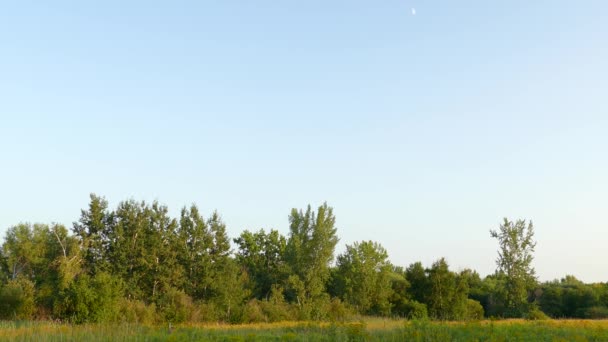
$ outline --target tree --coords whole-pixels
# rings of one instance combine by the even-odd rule
[[[346,246],[346,251],[337,257],[337,272],[336,276],[341,286],[340,295],[341,299],[351,304],[361,313],[366,314],[379,314],[386,315],[390,314],[390,304],[389,300],[392,292],[391,283],[391,265],[388,261],[388,255],[386,251],[380,244],[370,241],[362,241]]]
[[[62,225],[54,224],[43,234],[46,236],[45,259],[45,268],[44,272],[38,272],[42,275],[36,284],[36,302],[50,311],[54,311],[65,291],[79,274],[82,272],[82,254],[78,239],[74,236],[69,235],[68,230]]]
[[[9,268],[8,266],[7,259],[4,255],[3,250],[4,249],[0,248],[0,287],[1,289],[1,285],[5,283],[8,279],[9,271],[8,273]]]
[[[417,262],[408,266],[405,272],[406,278],[410,285],[408,290],[411,295],[412,299],[418,302],[422,303],[426,302],[427,298],[427,294],[429,287],[429,281],[427,277],[426,272],[421,262]]]
[[[79,238],[82,245],[84,262],[84,267],[88,273],[93,275],[101,271],[105,271],[109,270],[107,255],[108,241],[114,221],[114,213],[108,210],[108,203],[106,199],[94,194],[90,194],[89,210],[81,210],[81,216],[78,222],[74,222],[72,229],[75,235]]]
[[[222,220],[218,212],[214,212],[208,220],[207,224],[211,238],[211,244],[208,252],[210,261],[209,272],[207,276],[206,283],[209,290],[208,297],[224,295],[229,288],[228,279],[233,280],[235,276],[242,273],[240,269],[234,264],[233,260],[230,256],[231,252],[230,247],[230,241],[226,232],[226,226]],[[228,313],[230,310],[230,304],[228,304]]]
[[[92,277],[85,273],[78,276],[70,285],[66,290],[61,304],[56,307],[56,312],[60,317],[68,319],[76,323],[94,322],[98,323],[103,322],[116,322],[119,318],[119,301],[122,297],[124,287],[122,281],[118,278],[104,272],[100,272]]]
[[[490,231],[491,237],[496,238],[499,243],[498,257],[496,261],[498,267],[497,273],[504,275],[505,279],[502,290],[502,296],[506,310],[505,315],[515,317],[520,317],[529,310],[528,297],[529,291],[533,290],[537,282],[535,275],[535,271],[532,266],[533,254],[536,244],[534,240],[534,231],[532,222],[526,223],[526,220],[519,220],[514,223],[505,218],[497,231],[493,230]]]
[[[15,319],[26,320],[31,318],[35,311],[35,294],[34,283],[22,275],[20,275],[15,278],[10,280],[4,287],[0,289],[0,319]]]
[[[478,302],[468,299],[470,277],[468,272],[457,274],[449,270],[449,266],[444,258],[442,258],[434,262],[430,269],[424,269],[421,263],[415,263],[409,266],[406,272],[406,276],[410,284],[410,292],[412,295],[415,303],[419,302],[427,305],[428,313],[431,318],[443,320],[463,320],[480,317],[479,311],[483,316],[483,310]]]
[[[48,260],[46,260],[46,234],[49,229],[47,225],[39,224],[20,224],[7,230],[2,248],[9,274],[9,279],[16,279],[19,275],[35,282],[38,279],[42,278],[41,272],[45,272],[48,268]]]
[[[108,229],[107,236],[107,258],[110,270],[113,275],[117,276],[123,280],[126,286],[126,290],[128,298],[140,299],[144,299],[148,294],[152,293],[152,289],[143,288],[142,284],[145,268],[141,267],[145,252],[146,226],[149,220],[146,210],[147,206],[145,202],[137,202],[133,200],[129,200],[119,203],[114,215],[114,221]]]
[[[460,307],[458,301],[461,297],[462,288],[457,288],[456,277],[449,269],[446,259],[442,258],[433,264],[431,268],[427,270],[429,289],[427,296],[427,304],[430,316],[436,319],[445,320],[455,319],[455,309]]]
[[[391,284],[391,295],[389,300],[391,305],[391,314],[401,317],[405,317],[413,319],[420,319],[425,318],[428,316],[426,305],[412,299],[409,292],[410,284],[406,278],[406,271],[400,266],[393,266],[390,274]]]
[[[189,209],[185,207],[182,210],[177,233],[178,237],[178,243],[177,247],[178,259],[184,270],[185,275],[188,280],[183,286],[186,293],[196,299],[201,299],[205,297],[207,292],[207,288],[205,280],[209,275],[211,262],[209,251],[213,242],[213,238],[204,219],[199,212],[197,206],[193,205]]]
[[[330,274],[329,265],[332,260],[335,247],[338,241],[336,234],[335,219],[332,208],[325,203],[319,206],[317,212],[312,211],[310,205],[305,212],[294,208],[289,216],[290,232],[286,248],[286,260],[292,273],[288,280],[291,295],[301,308],[326,295],[325,288]]]
[[[177,243],[176,235],[177,225],[177,221],[168,216],[168,208],[155,201],[151,206],[146,207],[145,212],[147,219],[147,223],[144,227],[144,231],[143,242],[144,246],[141,257],[138,261],[138,266],[142,272],[142,285],[146,290],[150,298],[156,299],[159,292],[163,292],[175,286],[183,284],[184,282],[182,269],[178,263],[176,247]]]
[[[280,285],[286,278],[285,252],[286,244],[286,239],[277,230],[271,230],[268,234],[262,229],[257,232],[253,233],[247,230],[241,233],[241,235],[233,241],[238,245],[238,251],[236,257],[237,263],[246,269],[250,277],[251,287],[253,291],[253,296],[258,299],[268,299],[272,291],[273,285]]]

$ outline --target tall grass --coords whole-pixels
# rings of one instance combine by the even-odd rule
[[[608,341],[608,321],[578,321],[572,320],[534,321],[510,320],[506,321],[452,322],[412,321],[376,319],[368,319],[359,322],[339,323],[288,322],[264,324],[236,325],[177,325],[170,330],[168,326],[153,326],[126,324],[116,325],[78,325],[58,324],[50,322],[0,322],[0,340],[21,341],[254,341],[423,341],[588,341]]]

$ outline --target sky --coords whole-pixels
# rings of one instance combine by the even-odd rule
[[[339,239],[338,254],[355,241],[374,240],[385,246],[393,263],[404,266],[420,260],[427,265],[444,256],[454,271],[472,267],[483,276],[495,272],[498,245],[488,232],[497,229],[503,218],[533,220],[537,244],[534,263],[539,280],[550,280],[571,274],[586,282],[608,281],[608,200],[608,1],[536,1],[328,0],[88,1],[20,1],[0,2],[0,234],[19,222],[61,223],[70,227],[87,205],[90,192],[107,197],[111,207],[126,199],[162,202],[175,217],[182,206],[196,203],[206,215],[217,209],[226,223],[232,238],[244,230],[275,229],[287,235],[289,210],[327,203],[335,209]]]

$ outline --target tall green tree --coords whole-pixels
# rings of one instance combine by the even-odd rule
[[[410,285],[408,291],[411,295],[412,299],[418,302],[423,303],[427,302],[427,295],[430,284],[427,276],[426,271],[421,262],[416,262],[409,265],[405,271],[406,278]]]
[[[345,301],[351,304],[362,314],[374,314],[389,315],[391,309],[389,300],[392,294],[391,281],[392,266],[388,261],[388,255],[386,251],[380,244],[370,241],[362,241],[346,246],[346,251],[337,257],[337,269],[336,276],[341,286],[340,297]]]
[[[308,305],[315,300],[327,295],[325,289],[330,273],[329,265],[333,258],[334,250],[338,240],[336,234],[334,210],[325,203],[319,206],[316,213],[309,206],[305,212],[301,210],[293,209],[289,217],[290,227],[290,233],[286,248],[286,260],[292,273],[288,280],[293,298],[300,307]]]
[[[101,271],[108,271],[110,268],[107,254],[108,250],[109,238],[114,235],[111,230],[114,224],[114,213],[108,210],[108,203],[105,198],[90,193],[90,200],[88,210],[81,210],[81,215],[79,221],[73,223],[73,232],[79,238],[82,245],[82,250],[84,262],[83,266],[89,274],[95,274]]]
[[[145,274],[149,269],[146,257],[147,239],[148,225],[150,220],[146,202],[137,202],[133,200],[120,202],[115,212],[115,219],[112,226],[108,230],[107,258],[110,268],[112,274],[117,276],[123,280],[126,286],[126,292],[128,297],[134,299],[149,299],[148,296],[153,292],[145,278],[149,275]]]
[[[159,292],[165,291],[172,287],[181,286],[185,281],[183,278],[183,271],[178,262],[176,230],[178,225],[176,220],[169,217],[167,207],[155,201],[151,206],[146,207],[145,211],[147,218],[147,223],[144,227],[144,232],[143,241],[144,247],[142,251],[141,257],[138,261],[138,266],[141,270],[142,274],[142,281],[141,286],[144,286],[150,297],[156,299]]]
[[[257,232],[251,232],[247,230],[241,233],[239,237],[234,240],[238,247],[238,251],[236,257],[238,264],[245,268],[250,278],[250,286],[253,296],[258,299],[269,299],[274,286],[282,286],[287,274],[285,260],[286,238],[274,229],[267,233],[262,228]]]
[[[206,221],[202,216],[197,207],[193,205],[188,209],[183,207],[177,233],[177,249],[179,263],[183,268],[187,280],[184,285],[186,292],[195,299],[208,300],[225,291],[226,286],[221,279],[231,278],[227,273],[233,273],[234,269],[230,255],[230,241],[226,232],[226,227],[219,214],[215,212]]]
[[[527,223],[525,220],[510,221],[506,217],[498,229],[490,231],[491,237],[497,238],[499,245],[498,257],[496,261],[498,267],[496,272],[504,276],[504,282],[502,288],[502,296],[506,310],[505,315],[515,317],[519,317],[525,314],[530,308],[528,301],[529,292],[535,288],[537,281],[534,268],[532,267],[533,255],[536,244],[534,240],[534,232],[533,225],[531,221]]]
[[[184,270],[187,281],[183,285],[185,292],[195,299],[202,299],[206,297],[208,288],[206,279],[211,271],[211,259],[210,250],[213,243],[213,238],[205,220],[200,213],[197,205],[193,205],[189,208],[184,207],[181,212],[177,234],[178,244],[176,248],[178,255],[178,259]]]
[[[468,293],[469,289],[466,276],[459,275],[449,270],[449,267],[444,257],[433,263],[431,268],[427,270],[429,288],[426,296],[429,315],[433,318],[443,320],[463,320],[469,318],[469,306]],[[473,302],[482,310],[479,303],[471,300]]]
[[[37,283],[37,302],[49,309],[54,311],[56,307],[60,302],[64,292],[82,271],[82,265],[83,261],[82,257],[81,246],[77,238],[69,234],[68,230],[63,225],[53,224],[46,233],[47,239],[46,246],[46,258],[48,266],[44,274],[44,278]]]
[[[449,271],[448,265],[444,258],[442,258],[434,263],[433,263],[432,267],[427,271],[428,275],[429,290],[427,296],[427,303],[430,316],[437,319],[444,320],[453,319],[453,301],[456,291],[456,283],[454,274]]]
[[[34,282],[42,278],[48,267],[49,261],[47,257],[47,244],[48,238],[47,234],[49,229],[48,225],[38,224],[33,225],[23,223],[12,227],[7,230],[2,248],[10,279],[16,279],[19,275]]]
[[[211,264],[209,270],[208,279],[209,296],[213,296],[226,292],[226,286],[221,279],[231,278],[234,272],[241,273],[236,267],[233,267],[233,261],[231,257],[230,241],[226,231],[226,226],[216,210],[207,221],[212,243],[209,250],[209,255]]]

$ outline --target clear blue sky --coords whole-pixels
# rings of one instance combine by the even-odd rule
[[[372,239],[385,245],[394,264],[405,265],[419,260],[427,264],[444,255],[455,270],[470,266],[484,275],[494,271],[497,245],[488,235],[505,217],[533,219],[538,243],[535,264],[541,281],[572,274],[585,281],[608,281],[608,200],[608,1],[425,1],[421,0],[191,1],[23,1],[0,3],[0,233],[22,221],[71,223],[77,219],[91,192],[106,196],[112,206],[128,198],[166,203],[176,216],[181,206],[196,202],[206,214],[217,208],[233,237],[245,229],[275,228],[287,234],[289,208],[327,202],[335,208],[342,251],[344,243]]]

